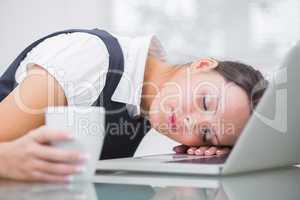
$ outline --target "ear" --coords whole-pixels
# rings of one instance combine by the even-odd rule
[[[193,62],[191,65],[192,70],[196,72],[200,71],[205,72],[206,72],[215,68],[218,66],[218,61],[214,60],[216,59],[208,58],[202,58],[204,59],[199,59]]]

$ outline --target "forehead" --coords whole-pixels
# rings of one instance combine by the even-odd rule
[[[219,104],[220,106],[216,115],[216,119],[214,120],[219,120],[222,124],[223,125],[227,127],[233,127],[234,130],[231,131],[240,132],[241,130],[244,126],[249,118],[250,114],[249,100],[247,95],[245,91],[241,88],[232,82],[227,82],[224,88],[223,89]]]
[[[213,70],[212,70],[208,72],[204,72],[196,74],[191,79],[193,85],[194,91],[202,90],[204,89],[214,93],[217,94],[222,92],[229,82],[221,75],[217,72]]]

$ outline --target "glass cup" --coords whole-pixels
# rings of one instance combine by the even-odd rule
[[[70,141],[57,142],[50,144],[59,148],[73,150],[77,150],[88,155],[88,158],[83,165],[83,171],[79,174],[74,175],[74,180],[78,180],[85,181],[92,180],[96,170],[96,165],[101,153],[105,134],[105,111],[104,107],[97,107],[89,106],[91,107],[73,106],[62,106],[60,107],[47,107],[45,114],[45,122],[46,126],[54,130],[66,131],[73,134],[74,139]]]

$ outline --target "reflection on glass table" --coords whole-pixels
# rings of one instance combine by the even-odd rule
[[[0,199],[11,200],[43,200],[98,200],[96,193],[94,184],[90,183],[85,183],[63,184],[57,184],[35,183],[16,182],[12,181],[2,180],[0,182]]]
[[[123,197],[134,199],[192,199],[215,200],[234,200],[249,199],[279,200],[284,199],[289,200],[296,199],[300,199],[300,192],[299,188],[300,182],[300,169],[291,167],[291,168],[280,169],[271,171],[265,171],[240,175],[220,177],[202,176],[189,176],[153,174],[116,173],[114,174],[101,174],[96,177],[95,181],[99,183],[96,186],[98,197],[105,197],[111,199],[115,199]],[[120,191],[113,194],[107,195],[108,182],[112,184],[108,187],[113,191]],[[99,182],[105,182],[107,184],[102,184]],[[138,196],[143,197],[145,198],[137,198]]]
[[[70,184],[52,184],[30,183],[25,183],[2,180],[0,182],[0,199],[11,200],[27,199],[34,200],[61,200],[95,200],[110,199],[151,200],[164,200],[189,199],[212,200],[251,200],[255,199],[274,200],[296,200],[300,199],[300,192],[299,188],[300,182],[300,168],[287,168],[270,171],[265,171],[240,175],[220,177],[222,176],[187,176],[160,174],[109,173],[103,174],[98,174],[95,178],[95,184],[82,182]]]

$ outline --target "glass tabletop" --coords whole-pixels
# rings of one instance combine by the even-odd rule
[[[7,200],[27,199],[34,200],[69,200],[84,200],[117,199],[144,200],[181,199],[222,200],[262,199],[279,200],[285,199],[286,200],[299,199],[300,195],[299,185],[300,185],[300,168],[287,168],[276,170],[229,176],[187,176],[160,174],[128,174],[124,173],[110,174],[100,174],[95,177],[94,183],[88,182],[80,182],[68,184],[23,183],[5,180],[0,180],[0,198]]]

